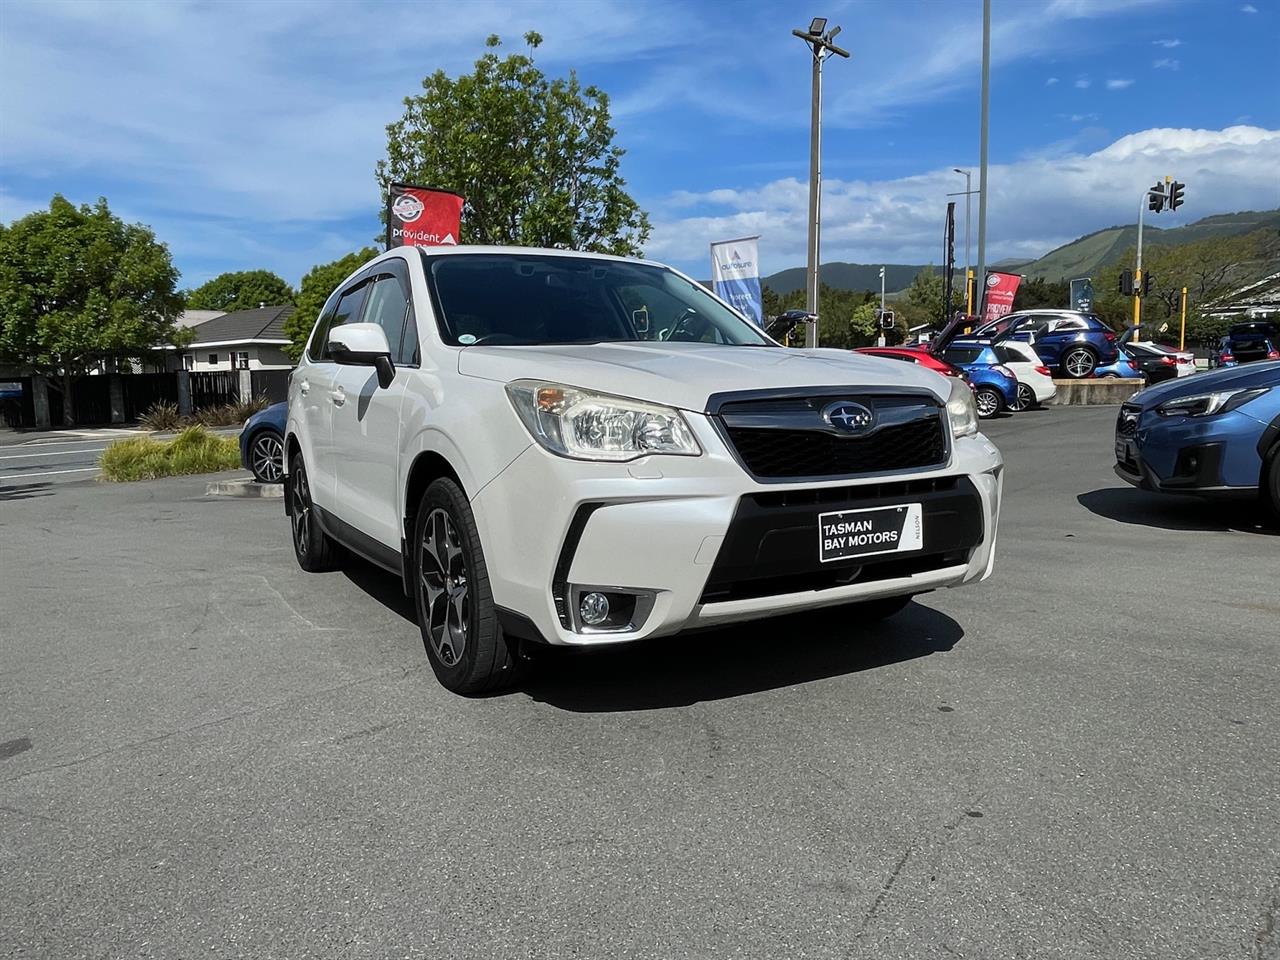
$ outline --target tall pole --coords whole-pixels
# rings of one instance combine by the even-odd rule
[[[986,223],[987,219],[989,103],[990,67],[991,0],[983,0],[983,41],[981,95],[980,144],[980,166],[978,244],[976,282],[982,285],[981,290],[985,291]],[[979,298],[979,310],[982,303]]]
[[[1180,351],[1185,350],[1186,311],[1188,289],[1185,285],[1181,290],[1181,312]]]
[[[821,214],[821,105],[823,52],[815,49],[812,67],[810,163],[808,227],[808,246],[806,310],[816,316],[819,312],[820,220]],[[818,320],[808,324],[806,328],[806,347],[818,347]]]
[[[880,316],[883,317],[885,312],[886,304],[885,284],[886,270],[885,265],[880,268],[881,291],[880,306]],[[877,345],[883,348],[886,344],[886,335],[883,327],[881,327],[879,333]]]
[[[1144,215],[1151,191],[1144,191],[1139,209],[1135,272],[1134,277],[1134,334],[1133,338],[1135,342],[1141,340],[1140,329],[1141,321],[1142,287],[1142,259],[1143,227]]]
[[[970,231],[971,215],[971,199],[972,195],[971,178],[971,171],[952,168],[958,173],[962,174],[966,179],[965,241],[965,261],[966,297],[969,297],[968,279],[972,262],[971,257]]]

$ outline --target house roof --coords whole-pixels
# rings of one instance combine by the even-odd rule
[[[194,328],[195,334],[190,346],[213,345],[229,345],[254,342],[287,343],[290,339],[284,329],[284,321],[296,309],[291,305],[269,306],[229,313],[201,323]]]
[[[210,320],[225,315],[225,311],[217,310],[185,310],[176,321],[176,326],[183,328],[192,328]]]

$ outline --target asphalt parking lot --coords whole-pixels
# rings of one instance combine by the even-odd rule
[[[888,623],[864,630],[848,613],[799,617],[543,663],[522,690],[481,700],[460,700],[437,685],[398,585],[363,564],[337,574],[305,575],[294,564],[280,501],[206,499],[204,477],[114,486],[89,482],[0,484],[0,955],[28,957],[787,957],[1280,958],[1280,537],[1255,529],[1245,512],[1132,492],[1111,474],[1113,408],[1058,408],[1002,419],[988,428],[1009,462],[996,575],[980,587],[927,595]]]

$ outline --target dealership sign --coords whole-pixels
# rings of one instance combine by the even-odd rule
[[[996,272],[990,272],[986,278],[985,307],[983,315],[984,321],[994,320],[1011,312],[1015,295],[1021,280],[1021,275]]]
[[[715,293],[758,325],[763,325],[763,305],[758,260],[758,237],[749,237],[711,244],[712,276]]]
[[[387,205],[387,247],[453,245],[458,243],[462,207],[465,201],[463,196],[451,191],[394,183],[390,187]]]

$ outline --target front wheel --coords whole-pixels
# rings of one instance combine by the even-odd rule
[[[997,415],[1001,410],[1003,402],[999,392],[990,387],[982,387],[974,393],[974,399],[978,414],[980,419],[989,419]]]
[[[882,598],[858,603],[851,606],[847,611],[853,614],[851,622],[866,624],[875,623],[893,616],[903,610],[912,601],[912,595]]]
[[[1036,404],[1034,392],[1030,386],[1019,381],[1017,388],[1015,401],[1010,409],[1015,412],[1021,412],[1033,408]]]
[[[264,429],[254,436],[249,446],[248,457],[249,465],[255,479],[261,483],[276,484],[282,482],[283,450],[282,438],[275,430]]]
[[[1265,517],[1275,526],[1280,526],[1280,441],[1273,444],[1265,458],[1260,487],[1260,496],[1263,502],[1263,509]]]
[[[451,479],[440,478],[428,486],[417,511],[412,556],[415,604],[425,649],[436,676],[444,687],[461,695],[475,695],[510,684],[515,679],[518,661],[510,652],[498,623],[484,557],[471,508],[461,489]]]
[[[1080,379],[1090,376],[1097,367],[1097,358],[1091,350],[1081,347],[1070,349],[1064,356],[1062,362],[1062,367],[1067,376],[1074,379]]]

